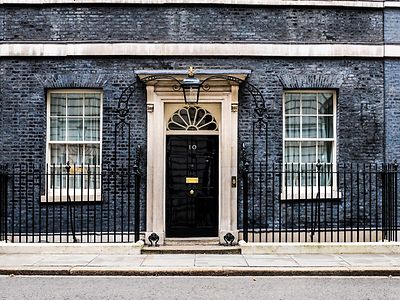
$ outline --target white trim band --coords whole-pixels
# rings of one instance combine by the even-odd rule
[[[370,45],[346,44],[279,44],[225,43],[70,43],[65,44],[49,43],[10,43],[8,44],[0,44],[0,57],[54,57],[77,56],[216,56],[220,57],[231,56],[249,56],[272,57],[368,57],[373,58],[384,57],[384,53],[385,47],[390,47],[392,56],[396,56],[400,55],[396,46]]]
[[[214,1],[206,0],[0,0],[0,5],[3,4],[97,4],[101,3],[112,4],[153,4],[157,5],[168,4],[208,4],[213,5],[217,4],[228,5],[248,5],[271,6],[324,6],[347,7],[376,8],[382,8],[388,5],[383,1],[376,1],[334,0],[267,0],[269,1],[261,0],[212,0]],[[397,3],[394,1],[389,1],[388,4]]]
[[[396,7],[400,8],[400,2],[396,1],[385,1],[384,3],[384,7]]]
[[[400,57],[400,45],[386,45],[385,48],[385,57],[392,57],[396,58]]]

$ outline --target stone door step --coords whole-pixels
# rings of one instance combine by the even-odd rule
[[[206,237],[208,238],[165,238],[165,245],[170,246],[175,246],[190,245],[188,246],[197,245],[203,245],[201,246],[209,245],[218,246],[219,244],[219,239],[218,237],[212,238]]]
[[[153,247],[145,246],[141,251],[142,254],[241,254],[240,246],[233,246],[211,245],[165,245],[157,247]]]

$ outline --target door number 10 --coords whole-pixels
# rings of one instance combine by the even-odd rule
[[[197,145],[193,144],[195,145],[189,145],[188,148],[190,150],[196,150],[197,149]]]

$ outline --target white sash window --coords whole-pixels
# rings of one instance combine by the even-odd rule
[[[58,200],[55,198],[67,201],[67,194],[66,190],[68,185],[70,196],[74,195],[73,201],[95,200],[100,200],[100,196],[96,199],[96,195],[100,193],[101,175],[100,177],[101,147],[102,109],[102,95],[101,91],[95,90],[53,90],[48,92],[47,103],[48,112],[47,149],[48,193],[53,202]],[[68,177],[65,166],[68,162],[71,168]]]
[[[336,93],[333,91],[313,91],[306,90],[302,91],[286,91],[284,94],[284,133],[284,156],[283,154],[285,171],[284,182],[284,188],[287,194],[297,193],[293,197],[305,198],[306,189],[308,195],[311,199],[311,189],[313,194],[317,193],[319,187],[323,186],[323,191],[334,191],[335,176],[334,176],[336,161]],[[319,177],[317,173],[318,170],[316,166],[319,160],[321,164]],[[298,195],[299,191],[302,195]]]

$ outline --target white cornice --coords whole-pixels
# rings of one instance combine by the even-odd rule
[[[4,43],[0,44],[0,56],[5,57],[55,57],[78,56],[189,56],[213,56],[224,57],[228,56],[277,57],[368,57],[375,58],[384,56],[384,45],[335,44],[274,44],[252,43],[133,43],[129,42],[123,43],[99,43]]]
[[[385,7],[396,7],[400,8],[400,2],[398,1],[385,1],[384,4]]]
[[[400,57],[400,45],[386,45],[385,48],[385,57],[389,57],[398,58]]]
[[[270,6],[278,5],[279,6],[326,6],[349,7],[376,8],[381,8],[392,5],[398,6],[396,1],[387,1],[385,5],[385,1],[380,1],[334,0],[211,0],[213,1],[207,0],[0,0],[0,4],[80,4],[99,4],[103,3],[108,4],[153,4],[157,5],[168,4],[208,4],[212,5],[216,4],[227,5],[247,5]]]

